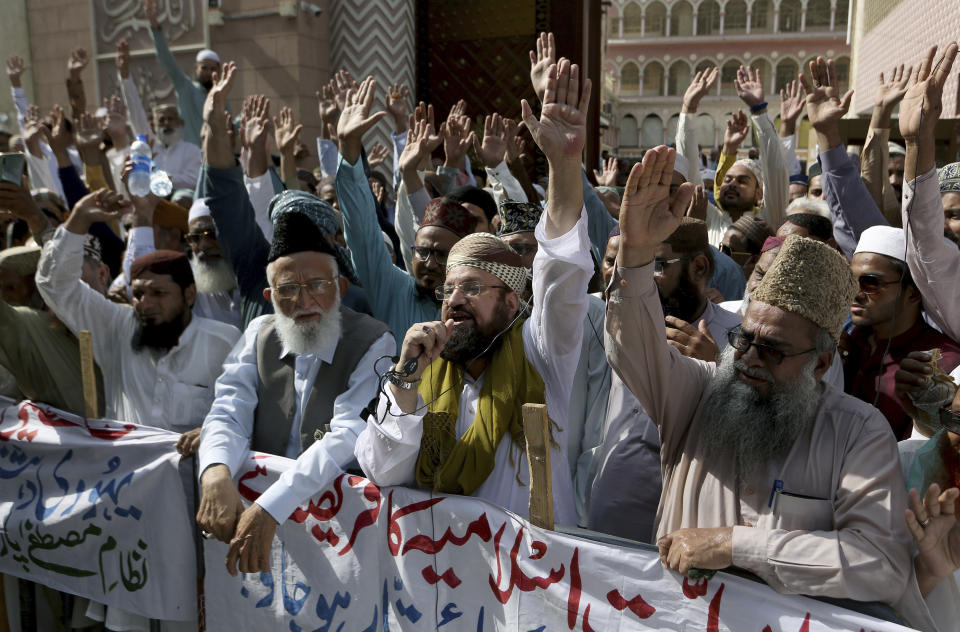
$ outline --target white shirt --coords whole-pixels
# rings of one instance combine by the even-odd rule
[[[273,225],[269,217],[269,206],[272,199],[278,192],[274,188],[269,168],[265,173],[252,179],[244,174],[243,179],[254,214],[256,223],[267,242],[272,242],[273,236]]]
[[[294,386],[297,398],[296,412],[292,423],[285,456],[297,460],[295,466],[288,470],[256,501],[281,524],[299,504],[316,493],[354,463],[354,442],[366,423],[359,414],[377,393],[378,377],[374,365],[380,357],[394,355],[397,343],[389,331],[374,341],[359,362],[348,380],[347,390],[336,397],[330,422],[330,431],[300,454],[301,412],[306,404],[320,368],[332,361],[337,345],[333,344],[319,353],[296,357]],[[258,377],[256,342],[259,331],[268,316],[262,316],[252,320],[224,362],[223,371],[216,383],[216,398],[204,422],[198,456],[200,473],[213,464],[225,464],[233,477],[237,474],[248,453],[258,401],[257,391]],[[284,348],[280,357],[284,357],[291,352]]]
[[[547,413],[561,430],[552,434],[558,445],[551,448],[551,464],[556,522],[575,526],[577,519],[571,474],[567,456],[568,407],[572,382],[579,360],[588,297],[586,287],[593,270],[587,226],[586,213],[582,213],[578,224],[563,236],[547,241],[544,230],[545,213],[535,231],[539,246],[533,268],[533,313],[524,323],[522,333],[526,357],[545,382]],[[389,411],[400,412],[392,396],[392,389],[387,389],[387,397],[381,396],[376,417],[381,423],[370,421],[355,443],[357,460],[368,478],[379,485],[409,485],[415,482],[414,472],[420,448],[423,413],[393,415]],[[501,506],[520,515],[528,515],[530,486],[525,448],[515,448],[510,437],[505,434],[496,449],[494,469],[473,495]],[[466,373],[460,398],[456,431],[459,439],[473,423],[480,390],[484,380],[505,378],[485,373],[475,382]],[[418,411],[425,403],[418,396]]]
[[[188,189],[192,191],[196,188],[202,163],[202,153],[199,147],[184,140],[181,140],[166,148],[160,143],[154,143],[153,150],[153,160],[157,169],[164,171],[168,174],[172,181],[174,189]]]
[[[194,316],[181,334],[177,345],[164,354],[146,349],[135,352],[130,343],[139,323],[132,307],[115,303],[80,281],[84,236],[68,231],[61,225],[44,247],[36,276],[37,287],[48,306],[71,331],[89,330],[92,334],[95,359],[103,374],[107,400],[106,409],[109,418],[181,432],[197,427],[203,419],[213,400],[213,387],[224,359],[240,335],[239,329],[226,324]]]

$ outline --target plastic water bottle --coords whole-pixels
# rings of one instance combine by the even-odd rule
[[[138,135],[136,139],[130,146],[130,158],[133,164],[133,168],[127,179],[127,187],[131,195],[144,198],[150,191],[152,155],[150,146],[145,135]]]
[[[162,198],[165,198],[170,195],[173,189],[173,184],[168,174],[162,170],[156,169],[151,173],[150,184],[150,191],[155,195]]]

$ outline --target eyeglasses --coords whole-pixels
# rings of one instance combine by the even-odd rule
[[[486,285],[473,282],[466,282],[459,285],[449,285],[435,288],[434,292],[437,300],[448,301],[455,291],[459,289],[466,298],[475,298],[488,289],[498,288],[509,289],[506,285]]]
[[[686,257],[678,257],[672,259],[654,258],[654,275],[660,276],[663,275],[665,267],[672,264],[686,259]]]
[[[205,238],[213,240],[217,240],[217,232],[214,230],[205,230],[203,231],[186,233],[185,237],[186,241],[193,244],[198,243]]]
[[[884,286],[894,284],[900,283],[899,279],[892,281],[884,281],[877,275],[869,274],[865,274],[858,277],[858,283],[861,292],[868,295],[872,295],[881,292]]]
[[[426,262],[431,256],[438,265],[445,265],[449,254],[449,250],[436,249],[422,246],[413,246],[414,256],[420,261]]]
[[[722,244],[718,249],[720,252],[736,260],[743,259],[749,259],[753,254],[747,251],[736,251],[732,250],[727,244]]]
[[[741,327],[736,327],[728,332],[728,341],[731,346],[741,354],[747,353],[751,346],[755,348],[760,359],[763,363],[772,366],[780,365],[785,358],[792,357],[813,352],[817,349],[813,348],[804,351],[793,353],[786,353],[772,346],[752,341],[752,335],[745,335]]]
[[[301,289],[305,288],[308,294],[315,298],[323,297],[329,292],[337,282],[337,278],[333,279],[314,279],[304,283],[286,283],[276,286],[273,290],[281,300],[296,301],[300,298]]]

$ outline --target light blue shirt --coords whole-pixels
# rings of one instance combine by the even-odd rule
[[[301,415],[321,366],[330,363],[336,350],[336,343],[316,354],[296,357],[294,383],[297,405],[285,456],[297,460],[296,465],[287,471],[256,501],[281,524],[299,504],[314,494],[355,463],[354,450],[355,439],[367,424],[358,414],[377,393],[378,380],[374,365],[378,358],[395,354],[396,343],[392,334],[385,333],[370,345],[349,378],[347,389],[335,399],[329,432],[300,454]],[[233,477],[237,475],[249,451],[258,397],[257,336],[266,316],[261,316],[251,322],[224,362],[223,372],[216,382],[215,400],[204,422],[199,451],[199,472],[214,464],[225,464]],[[292,352],[284,348],[280,358]]]

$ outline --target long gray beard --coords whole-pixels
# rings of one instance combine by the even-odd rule
[[[194,277],[197,292],[202,293],[230,292],[237,286],[236,278],[233,270],[229,263],[221,257],[212,260],[201,260],[195,254],[191,254],[190,262]]]
[[[290,316],[283,314],[278,305],[274,303],[275,326],[281,342],[286,349],[298,355],[309,355],[319,353],[325,349],[333,347],[340,339],[342,328],[339,295],[336,301],[329,311],[324,312],[320,321],[298,324],[295,320],[297,312]]]
[[[701,431],[710,442],[712,458],[731,459],[738,464],[738,473],[743,478],[769,464],[785,457],[795,442],[814,422],[822,396],[822,387],[814,374],[816,355],[804,366],[800,375],[791,382],[773,385],[770,394],[762,398],[756,389],[740,381],[736,368],[746,369],[743,363],[734,360],[734,347],[727,347],[722,353],[720,362],[708,390],[704,413],[705,423]],[[753,375],[764,374],[772,380],[769,372],[753,370]]]

